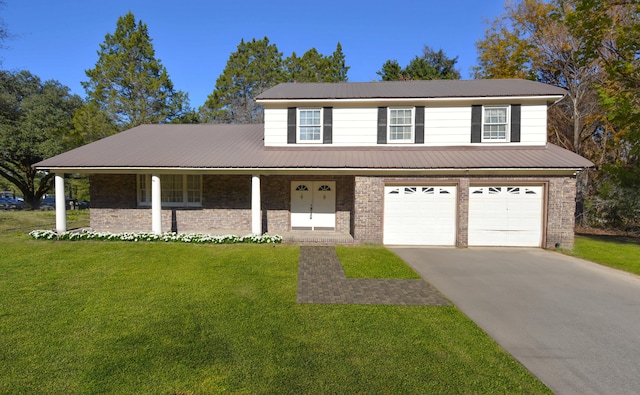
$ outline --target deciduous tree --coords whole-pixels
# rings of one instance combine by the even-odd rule
[[[98,52],[98,60],[94,68],[86,71],[89,81],[81,83],[87,92],[88,100],[96,103],[100,111],[107,113],[111,121],[120,131],[145,123],[158,123],[169,122],[188,108],[188,95],[175,89],[166,69],[156,57],[147,26],[143,21],[136,22],[134,15],[130,12],[118,19],[115,32],[107,34]]]
[[[556,0],[549,1],[537,0],[522,0],[507,4],[505,13],[497,18],[486,32],[485,37],[477,42],[479,64],[475,69],[475,78],[519,78],[532,79],[565,88],[568,93],[565,99],[550,109],[549,136],[550,140],[564,147],[596,161],[606,145],[600,144],[603,130],[602,113],[597,101],[596,83],[601,80],[601,69],[596,59],[586,62],[577,55],[581,38],[571,34],[566,26],[567,6]]]
[[[25,202],[33,208],[38,208],[43,195],[50,190],[52,174],[43,174],[32,168],[33,164],[52,156],[59,154],[65,150],[65,137],[72,128],[72,117],[75,110],[81,106],[82,101],[79,96],[71,94],[69,88],[53,80],[43,82],[36,76],[26,71],[14,72],[0,71],[0,175],[18,188],[24,196]]]
[[[636,0],[601,1],[591,0],[575,0],[570,2],[562,1],[568,10],[567,24],[573,35],[581,37],[578,53],[584,63],[599,61],[606,72],[606,79],[597,85],[600,103],[603,108],[614,142],[615,159],[604,165],[599,184],[599,207],[610,225],[637,230],[640,228],[640,173],[640,2]]]

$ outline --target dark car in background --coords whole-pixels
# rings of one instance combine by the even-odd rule
[[[24,207],[24,202],[20,200],[12,198],[6,197],[0,197],[0,210],[22,210]]]
[[[90,205],[89,201],[79,201],[75,199],[66,198],[65,203],[66,210],[70,210],[72,208],[81,210],[84,209],[89,209]],[[55,210],[55,196],[50,196],[42,199],[40,207],[41,210]]]
[[[56,206],[56,200],[55,196],[50,196],[43,198],[40,205],[40,210],[55,210]],[[69,210],[71,207],[71,203],[72,203],[71,199],[67,198],[65,204],[66,209]]]

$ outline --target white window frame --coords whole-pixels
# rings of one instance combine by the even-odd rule
[[[407,143],[413,143],[415,138],[415,114],[416,112],[415,107],[389,107],[387,111],[387,143],[400,143],[398,144]],[[411,111],[411,117],[410,124],[392,124],[392,112],[399,110],[407,110]],[[392,139],[391,130],[393,126],[410,126],[410,138],[406,139]]]
[[[298,108],[297,111],[296,134],[296,139],[297,143],[306,144],[323,144],[323,108]],[[316,125],[301,125],[301,113],[308,111],[319,111],[319,123]],[[301,137],[301,129],[304,127],[319,127],[319,139],[315,140],[303,139]]]
[[[160,176],[161,185],[162,207],[202,207],[202,175],[174,174],[165,174]],[[136,177],[137,183],[137,204],[141,207],[151,207],[151,174],[141,174]],[[166,201],[170,195],[167,190],[170,185],[169,177],[182,177],[182,187],[177,191],[181,191],[181,201]],[[198,188],[190,188],[189,181],[195,179],[197,179]]]
[[[482,113],[482,119],[481,142],[494,143],[510,142],[510,129],[511,125],[510,110],[510,105],[493,105],[489,106],[483,106]],[[505,114],[506,118],[505,123],[489,123],[485,122],[486,118],[486,111],[492,109],[505,109]],[[504,138],[492,138],[486,137],[485,132],[485,127],[493,125],[502,125],[502,124],[506,125],[505,130],[505,134]]]

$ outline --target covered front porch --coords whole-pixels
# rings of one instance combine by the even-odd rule
[[[251,174],[212,174],[183,171],[171,175],[156,173],[100,173],[90,175],[91,215],[91,228],[96,231],[119,232],[150,232],[158,234],[166,232],[246,235],[251,234],[277,234],[283,236],[286,242],[317,243],[353,243],[354,209],[354,176],[342,176]],[[313,181],[320,188],[328,185],[335,191],[332,224],[308,228],[296,226],[292,189],[298,186],[301,181]],[[172,180],[181,179],[181,174],[185,174],[184,204],[170,201],[176,193],[175,188],[171,187]],[[64,207],[58,207],[56,211],[58,233],[66,231],[66,213]],[[57,195],[64,190],[64,176],[58,173],[55,178]],[[313,218],[320,215],[320,205],[314,205]],[[191,185],[192,176],[196,184]]]

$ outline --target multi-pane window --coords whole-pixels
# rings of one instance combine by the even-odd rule
[[[493,141],[498,142],[503,141],[507,141],[508,131],[509,126],[508,121],[508,106],[502,106],[500,107],[485,107],[484,110],[482,139],[489,142]]]
[[[182,203],[184,198],[183,193],[183,175],[164,175],[160,176],[161,184],[161,199],[162,203]]]
[[[160,175],[161,191],[161,200],[162,206],[174,207],[191,206],[200,206],[202,202],[202,177],[199,175]],[[151,205],[151,175],[138,175],[138,204],[142,206],[147,206]]]
[[[401,109],[395,109],[391,108],[389,111],[389,142],[412,142],[413,138],[413,109],[409,108]]]
[[[321,109],[300,109],[298,112],[298,142],[321,142]]]

